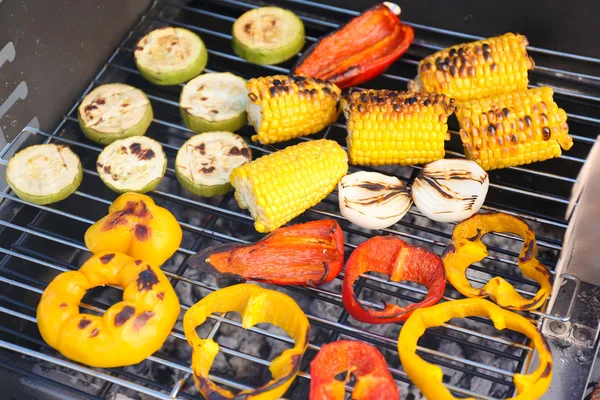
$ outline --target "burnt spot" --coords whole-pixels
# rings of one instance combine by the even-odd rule
[[[250,23],[248,23],[244,25],[244,32],[248,34],[252,31],[252,24]]]
[[[102,169],[103,168],[103,164],[102,164],[98,162],[97,161],[96,166],[98,169]]]
[[[157,298],[162,301],[163,299],[164,301],[164,296],[165,296],[164,292],[161,292],[157,294]]]
[[[542,135],[544,140],[546,141],[550,139],[551,135],[551,131],[549,127],[543,127],[542,130]]]
[[[133,325],[134,330],[138,331],[144,327],[148,321],[148,320],[154,316],[154,313],[150,311],[146,311],[136,316]]]
[[[111,166],[109,165],[105,165],[103,168],[104,173],[109,174],[111,173]]]
[[[510,137],[511,142],[515,144],[519,143],[518,142],[518,136],[516,134],[512,134]]]
[[[65,302],[61,303],[59,307],[63,309],[67,308],[68,304],[67,306],[67,303],[63,303]]]
[[[209,174],[215,171],[216,168],[211,166],[212,167],[206,168],[202,168],[200,171],[203,173]]]
[[[530,116],[528,115],[524,117],[524,120],[527,126],[530,127],[532,126],[532,120]]]
[[[143,51],[144,49],[144,47],[139,45],[136,45],[135,50],[136,51]]]
[[[205,155],[206,153],[206,147],[205,143],[201,143],[197,146],[195,146],[195,150],[196,148],[200,153],[201,155]]]
[[[106,99],[100,97],[94,101],[96,102],[96,103],[100,105],[104,105],[106,103]]]
[[[256,102],[258,100],[258,96],[257,95],[253,93],[249,93],[248,95],[249,99],[253,102]]]
[[[115,256],[114,252],[109,254],[106,254],[101,257],[100,258],[101,263],[104,264],[108,264]]]
[[[274,79],[273,82],[274,85],[277,86],[281,86],[282,84],[282,82],[278,79]]]
[[[94,328],[91,333],[90,332],[89,338],[93,338],[97,336],[98,336],[99,332],[99,328]]]
[[[546,366],[546,367],[540,376],[540,380],[541,379],[548,377],[551,374],[552,370],[552,364],[550,361]],[[545,342],[545,344],[547,348],[547,344]]]
[[[136,259],[135,264],[139,266],[142,262],[142,260],[137,260]]]
[[[507,108],[503,108],[502,111],[502,112],[504,116],[504,117],[508,117],[510,113],[508,109]]]
[[[135,313],[135,308],[131,306],[125,306],[120,312],[115,315],[114,322],[115,327],[119,327],[126,323]]]
[[[84,317],[79,321],[78,325],[78,329],[85,329],[92,321],[88,319],[85,317]]]
[[[142,150],[141,144],[139,143],[132,143],[129,147],[130,150],[133,155],[138,155]]]
[[[217,114],[219,113],[219,111],[215,109],[211,110],[210,109],[210,113]]]
[[[523,250],[522,252],[523,256],[519,258],[519,262],[525,263],[526,262],[530,260],[534,257],[534,246],[532,242],[527,242],[526,246]]]
[[[242,148],[241,153],[243,157],[244,155],[244,157],[249,159],[250,157],[250,150],[247,148]]]
[[[127,148],[125,146],[121,146],[119,150],[120,153],[125,154],[127,153]]]
[[[139,273],[138,277],[136,281],[138,291],[145,291],[152,290],[153,286],[159,283],[158,277],[154,271],[148,266],[146,269]]]
[[[149,239],[150,235],[150,230],[148,226],[141,224],[136,224],[134,228],[134,234],[135,238],[141,241],[145,241]]]
[[[456,252],[456,248],[455,248],[454,244],[451,243],[447,245],[442,255],[442,258],[449,254],[455,253]]]
[[[480,239],[481,237],[481,229],[479,228],[477,228],[477,232],[475,236],[466,239],[472,242],[474,242]]]
[[[96,110],[98,108],[95,104],[91,103],[93,104],[90,104],[84,108],[84,111],[88,112],[91,111]]]
[[[228,152],[228,155],[235,156],[241,155],[241,151],[240,148],[236,147],[232,147]]]
[[[488,128],[487,128],[490,135],[495,136],[496,134],[496,128],[494,124],[489,124]]]
[[[143,160],[150,160],[154,158],[155,157],[155,153],[153,150],[149,149],[145,150],[147,151],[144,151],[140,154],[138,154],[138,159]]]
[[[129,103],[124,103],[120,106],[124,108],[129,106]]]
[[[201,97],[200,99],[201,101],[205,101],[209,98],[205,97]]]

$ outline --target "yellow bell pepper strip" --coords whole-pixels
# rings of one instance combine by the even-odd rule
[[[38,327],[43,338],[48,344],[70,359],[95,367],[117,367],[136,364],[142,361],[160,348],[168,336],[179,316],[180,306],[177,296],[169,281],[161,270],[142,261],[117,252],[103,252],[94,255],[77,271],[70,271],[60,274],[51,282],[43,293],[37,309],[37,319]],[[123,301],[113,305],[101,316],[79,313],[80,302],[88,289],[105,285],[114,285],[123,288]]]
[[[85,244],[93,254],[106,251],[121,252],[137,259],[141,259],[157,267],[161,265],[174,254],[182,241],[182,230],[176,219],[167,209],[157,206],[149,196],[135,193],[125,193],[117,198],[109,208],[109,214],[91,226],[85,233]]]
[[[443,255],[443,260],[447,279],[459,292],[468,297],[484,298],[488,296],[501,307],[517,310],[534,310],[542,306],[552,289],[550,271],[536,258],[537,252],[537,246],[534,232],[526,222],[519,218],[503,213],[476,214],[456,225],[454,229],[451,242],[447,247]],[[522,297],[507,281],[500,277],[493,277],[483,288],[476,288],[472,287],[466,276],[466,270],[472,264],[480,261],[489,255],[487,249],[481,238],[490,232],[511,233],[521,236],[525,242],[518,258],[518,265],[523,274],[537,282],[541,287],[534,297],[530,299]]]
[[[350,373],[355,374],[356,380],[352,394],[352,399],[359,400],[400,400],[398,389],[391,375],[384,357],[375,347],[364,342],[344,340],[323,345],[311,363],[311,375],[310,400],[343,400],[345,395],[345,384],[349,379]],[[336,375],[343,372],[347,372],[346,382],[336,379]]]
[[[307,317],[294,300],[287,295],[251,284],[239,284],[213,292],[194,305],[185,313],[183,322],[185,335],[192,349],[192,369],[196,385],[205,398],[210,399],[268,400],[280,398],[291,384],[299,370],[302,357],[308,345],[310,329]],[[273,379],[266,384],[254,390],[243,390],[236,395],[228,390],[219,387],[209,379],[209,371],[219,350],[219,345],[211,339],[202,339],[197,334],[196,327],[204,323],[210,314],[233,311],[241,313],[242,326],[247,329],[257,324],[266,322],[280,327],[295,341],[294,347],[285,351],[272,361],[269,368]]]
[[[416,308],[423,307],[428,307],[437,303],[443,296],[446,284],[442,262],[440,258],[430,250],[421,247],[413,246],[394,236],[376,236],[364,242],[353,251],[346,264],[342,290],[342,298],[345,309],[358,321],[375,324],[395,323],[405,321]],[[384,304],[384,310],[364,309],[353,290],[354,281],[362,274],[373,271],[387,275],[391,281],[399,282],[405,279],[427,287],[427,296],[420,302],[401,307],[395,304]]]
[[[428,400],[451,400],[455,398],[442,383],[443,373],[439,366],[428,363],[416,354],[418,340],[424,333],[427,328],[439,326],[454,318],[463,318],[473,316],[490,318],[498,330],[508,329],[522,333],[530,339],[538,353],[539,359],[539,367],[530,374],[515,374],[513,380],[516,387],[517,395],[509,400],[531,400],[538,399],[546,392],[552,379],[552,354],[547,342],[534,325],[522,316],[499,307],[493,303],[482,299],[462,299],[439,304],[429,308],[415,310],[403,326],[399,336],[398,345],[398,350],[403,369]]]

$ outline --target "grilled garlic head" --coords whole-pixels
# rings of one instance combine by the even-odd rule
[[[479,211],[485,199],[488,190],[489,182],[488,175],[475,161],[455,159],[443,159],[425,165],[423,169],[412,185],[412,197],[416,206],[424,215],[433,220],[441,222],[459,222],[469,217]]]
[[[338,183],[338,195],[341,214],[351,222],[361,227],[371,229],[381,229],[386,228],[396,223],[406,214],[412,203],[408,186],[398,178],[374,172],[361,171],[344,176]]]

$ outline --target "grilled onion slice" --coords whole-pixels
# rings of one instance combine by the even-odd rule
[[[343,177],[338,184],[338,193],[340,210],[342,215],[354,224],[364,228],[373,229],[381,229],[389,227],[399,221],[409,209],[412,203],[408,186],[398,178],[374,172],[360,171]]]
[[[479,211],[485,199],[490,181],[488,175],[475,161],[454,159],[443,159],[425,165],[423,169],[412,185],[412,197],[417,208],[426,216],[434,221],[445,222],[459,222],[469,217]]]

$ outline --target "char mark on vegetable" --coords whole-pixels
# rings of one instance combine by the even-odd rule
[[[131,306],[125,306],[120,312],[115,315],[114,322],[115,327],[119,327],[126,323],[135,313],[135,308]]]
[[[147,268],[141,272],[140,272],[136,281],[137,283],[137,287],[139,291],[145,291],[152,290],[153,286],[159,283],[159,280],[155,272],[148,265]]]
[[[78,329],[85,329],[92,321],[88,319],[85,317],[84,317],[79,321],[78,325]]]
[[[115,256],[114,252],[109,254],[106,254],[101,257],[100,258],[101,263],[104,264],[108,264]]]
[[[148,320],[154,316],[154,312],[150,311],[144,311],[144,312],[136,316],[135,321],[134,319],[133,327],[135,331],[139,331],[140,330],[147,324]]]
[[[134,235],[137,239],[141,241],[145,241],[149,239],[150,235],[150,230],[148,226],[141,224],[136,224],[134,228]]]

